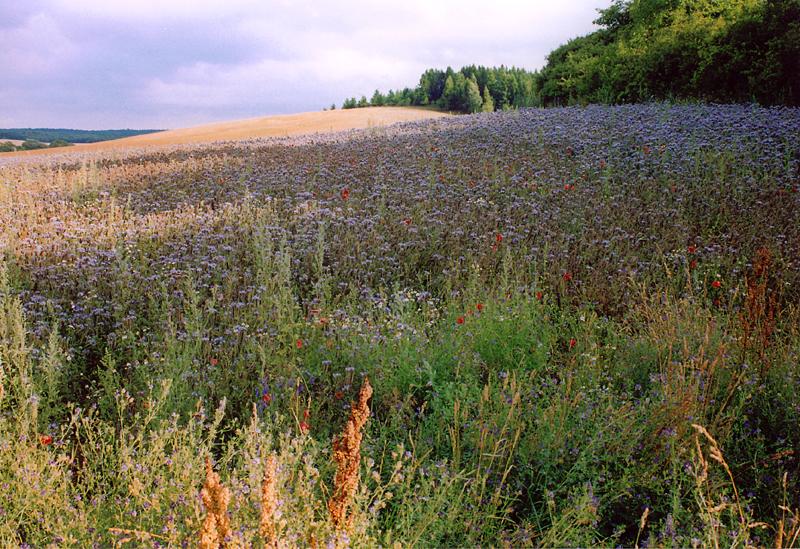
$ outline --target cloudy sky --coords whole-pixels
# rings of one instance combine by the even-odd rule
[[[371,95],[372,91],[415,86],[423,69],[470,64],[511,65],[535,70],[544,64],[547,52],[572,37],[592,31],[597,9],[606,7],[611,0],[424,0],[379,1],[241,0],[0,0],[0,127],[64,127],[90,129],[183,127],[207,122],[320,109],[350,96]]]

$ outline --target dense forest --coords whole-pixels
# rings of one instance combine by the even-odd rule
[[[551,52],[538,80],[542,105],[584,102],[603,103],[623,103],[665,99],[800,105],[800,0],[618,0],[607,9],[601,11],[597,23],[601,28],[592,34],[575,39]]]
[[[445,70],[430,69],[424,72],[417,87],[413,89],[406,88],[401,91],[390,91],[384,94],[376,90],[369,101],[364,95],[359,101],[352,97],[344,101],[342,108],[346,109],[359,107],[376,106],[435,105],[445,110],[469,113],[483,111],[504,110],[510,108],[536,106],[540,104],[537,81],[538,74],[518,68],[490,68],[472,65],[456,71],[449,67]]]
[[[161,130],[133,130],[129,129],[117,130],[85,130],[42,128],[13,128],[9,129],[0,129],[0,139],[7,139],[51,143],[58,140],[70,143],[89,143],[109,140],[155,132]]]
[[[614,104],[661,100],[694,100],[716,102],[755,102],[767,105],[779,104],[800,105],[800,0],[616,0],[611,6],[598,12],[598,31],[571,40],[549,53],[545,67],[534,72],[516,68],[465,67],[458,71],[429,69],[422,75],[416,88],[382,93],[376,90],[371,99],[346,99],[343,108],[389,105],[434,105],[447,110],[463,112],[491,111],[517,107],[601,103]]]

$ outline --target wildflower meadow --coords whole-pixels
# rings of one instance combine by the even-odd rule
[[[657,103],[637,105],[530,109],[452,117],[335,134],[143,150],[0,157],[0,546],[296,547],[615,546],[645,547],[798,546],[800,533],[800,108]]]

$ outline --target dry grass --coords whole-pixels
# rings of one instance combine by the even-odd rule
[[[718,549],[721,543],[727,543],[721,534],[720,527],[722,523],[719,517],[726,511],[733,511],[738,519],[739,529],[731,546],[735,546],[741,543],[745,546],[751,546],[750,533],[754,528],[766,528],[770,526],[763,522],[750,522],[746,516],[740,499],[739,492],[733,474],[718,442],[702,425],[692,424],[695,434],[695,452],[699,469],[695,474],[695,478],[697,485],[697,495],[701,507],[700,511],[706,523],[707,544]],[[728,502],[726,498],[715,493],[718,489],[709,483],[709,459],[718,463],[724,470],[730,482],[734,497],[733,503]],[[708,460],[700,442],[701,438],[705,439],[707,446]],[[781,526],[778,536],[785,530]]]
[[[793,547],[797,547],[798,540],[800,537],[800,509],[792,509],[787,504],[788,476],[785,472],[782,481],[784,494],[783,503],[778,507],[781,511],[781,516],[775,529],[775,539],[774,546],[779,549]]]
[[[357,489],[359,480],[360,450],[362,439],[361,431],[370,414],[367,402],[371,397],[373,391],[368,379],[365,378],[358,397],[358,402],[353,405],[352,410],[344,431],[333,443],[333,458],[337,465],[337,470],[334,480],[334,495],[328,502],[328,508],[331,520],[337,529],[348,528],[352,523],[352,515],[347,515],[347,510]]]
[[[780,517],[774,526],[763,522],[751,522],[746,516],[739,496],[739,492],[732,472],[717,441],[702,425],[692,424],[695,434],[695,452],[699,469],[695,474],[698,488],[697,492],[701,506],[701,514],[713,520],[706,520],[709,545],[719,548],[721,540],[718,529],[721,521],[716,520],[725,510],[734,510],[739,522],[744,544],[750,547],[749,532],[756,528],[767,528],[773,530],[775,537],[772,545],[777,548],[796,547],[800,533],[800,510],[791,508],[787,502],[788,474],[784,473],[782,483],[784,495],[782,503],[777,506],[780,511]],[[709,460],[715,461],[724,469],[733,491],[734,501],[729,503],[724,497],[714,497],[714,489],[709,482]],[[707,442],[707,458],[700,442],[701,438]]]
[[[136,543],[143,544],[149,542],[151,543],[160,540],[168,540],[167,538],[148,532],[138,530],[118,528],[109,528],[110,533],[118,537],[114,542],[114,547],[121,547],[128,543]]]
[[[285,115],[278,115],[216,123],[135,136],[114,140],[88,144],[79,144],[67,149],[62,148],[4,153],[0,156],[80,153],[90,151],[102,151],[216,142],[221,141],[237,141],[257,138],[282,137],[318,133],[327,133],[389,125],[389,124],[449,116],[448,114],[430,109],[411,107],[373,107],[369,108],[300,113]]]
[[[746,522],[740,501],[737,487],[732,473],[726,461],[719,445],[709,432],[702,426],[697,424],[691,424],[696,432],[695,443],[697,454],[701,467],[701,472],[699,478],[704,482],[708,477],[708,468],[709,464],[702,450],[700,442],[700,434],[704,437],[708,443],[708,455],[710,459],[717,462],[722,466],[730,480],[733,489],[735,500],[735,508],[742,524],[745,526]],[[722,503],[719,505],[713,505],[709,504],[709,509],[713,515],[729,505]]]
[[[641,516],[638,529],[635,546],[638,549],[639,547],[639,542],[641,535],[643,531],[647,525],[647,520],[649,516],[650,512],[650,508],[645,506],[645,509]]]

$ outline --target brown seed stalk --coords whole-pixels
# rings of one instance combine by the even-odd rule
[[[214,472],[210,460],[206,457],[206,478],[201,493],[202,500],[207,512],[200,534],[199,548],[204,549],[217,549],[223,545],[230,530],[230,520],[227,514],[227,508],[230,501],[230,491],[222,485],[218,474]]]
[[[343,433],[333,440],[333,458],[337,465],[337,469],[334,479],[334,494],[328,502],[329,516],[336,529],[349,528],[352,524],[353,515],[347,512],[356,492],[359,480],[360,450],[362,439],[361,431],[370,414],[369,408],[367,403],[373,392],[369,379],[365,378],[358,397],[358,402],[352,404],[351,413]]]
[[[273,520],[274,513],[277,508],[276,481],[276,459],[274,454],[270,454],[267,459],[264,476],[261,487],[261,504],[260,525],[259,530],[261,536],[264,540],[267,547],[277,543],[275,524]]]

